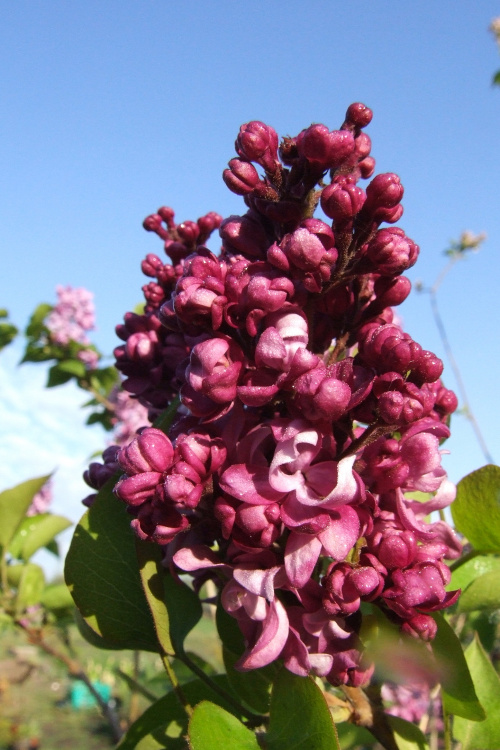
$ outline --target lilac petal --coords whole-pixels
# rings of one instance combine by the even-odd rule
[[[188,571],[195,571],[207,568],[217,568],[230,575],[232,571],[231,566],[221,562],[217,555],[208,546],[201,545],[194,545],[189,548],[183,548],[177,551],[174,555],[173,560],[176,565],[183,570]]]
[[[246,593],[242,600],[242,604],[245,611],[250,618],[255,621],[264,621],[267,616],[267,606],[265,598],[251,593]]]
[[[281,500],[283,496],[283,492],[279,492],[272,488],[269,483],[269,470],[267,467],[255,466],[248,466],[244,464],[237,464],[228,468],[223,474],[220,480],[220,485],[223,490],[232,496],[247,503],[256,505],[269,504]]]
[[[245,671],[262,667],[276,660],[279,656],[287,640],[289,631],[289,624],[287,615],[285,609],[279,600],[275,599],[269,606],[269,611],[266,619],[262,624],[262,630],[260,636],[254,646],[246,650],[235,666],[238,670]]]
[[[307,582],[310,579],[322,548],[322,543],[318,537],[305,534],[300,534],[292,531],[286,543],[285,556],[285,569],[291,584],[295,587],[302,588]]]
[[[269,601],[274,600],[274,582],[277,575],[282,569],[282,566],[277,566],[267,570],[235,568],[233,574],[233,578],[248,591],[259,596],[264,597]]]
[[[327,554],[335,560],[344,560],[349,552],[356,543],[359,537],[360,529],[360,523],[358,515],[355,509],[348,505],[337,507],[332,515],[329,527],[319,534],[319,539]]]

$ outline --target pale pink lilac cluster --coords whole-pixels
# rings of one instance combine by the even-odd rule
[[[442,362],[403,331],[392,310],[408,296],[412,284],[403,273],[415,263],[420,248],[395,224],[402,215],[403,187],[395,173],[374,175],[370,137],[363,131],[373,115],[364,104],[352,104],[339,131],[316,124],[280,142],[274,129],[257,120],[241,126],[236,142],[236,153],[222,177],[229,188],[245,200],[246,214],[222,219],[216,214],[176,225],[172,209],[163,208],[145,220],[145,228],[159,235],[173,263],[165,264],[155,255],[147,255],[141,268],[153,280],[143,288],[147,300],[144,315],[128,313],[116,332],[124,342],[115,352],[126,390],[137,397],[153,418],[180,396],[180,404],[168,435],[157,427],[146,427],[126,447],[108,449],[104,465],[94,464],[86,479],[97,489],[118,467],[123,473],[114,490],[130,511],[137,536],[165,546],[165,560],[174,569],[192,573],[196,590],[210,577],[218,584],[222,605],[238,622],[247,645],[237,667],[248,671],[281,659],[292,673],[321,675],[333,684],[362,685],[373,673],[359,636],[364,602],[380,608],[409,635],[431,641],[437,629],[432,613],[453,604],[460,592],[446,592],[451,575],[445,561],[460,555],[460,543],[446,522],[427,523],[427,514],[447,507],[456,493],[441,464],[441,442],[449,436],[448,419],[458,404],[455,395],[441,384]],[[203,244],[217,227],[223,244],[216,256]],[[427,503],[414,500],[414,492],[427,493]],[[319,204],[327,221],[313,216]]]
[[[93,293],[83,288],[75,288],[68,286],[56,286],[57,302],[45,322],[50,332],[53,342],[62,345],[67,345],[71,340],[83,344],[89,344],[90,342],[87,336],[87,332],[95,328],[95,310],[93,300]]]

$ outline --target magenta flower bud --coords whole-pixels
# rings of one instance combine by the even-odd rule
[[[157,214],[152,214],[145,218],[143,222],[143,226],[146,231],[151,231],[157,234],[161,239],[165,240],[169,238],[168,230],[164,228],[162,224],[163,220],[161,216]]]
[[[144,472],[119,480],[115,486],[114,491],[120,499],[132,506],[140,506],[155,495],[158,486],[162,480],[162,473],[158,472]]]
[[[157,214],[161,217],[162,221],[166,224],[169,229],[173,229],[175,226],[174,218],[175,214],[172,208],[164,206],[158,209]]]
[[[237,158],[235,158],[229,161],[229,169],[224,170],[223,175],[224,181],[231,191],[239,195],[245,195],[252,192],[255,187],[259,184],[260,179],[256,169],[251,163]]]
[[[334,182],[323,189],[321,196],[321,206],[326,215],[333,219],[337,223],[341,224],[351,219],[361,210],[366,198],[364,191],[352,183],[344,181],[340,182]]]
[[[368,156],[358,163],[358,170],[359,168],[361,178],[366,179],[370,178],[373,174],[375,169],[375,160],[372,156]]]
[[[198,237],[200,233],[200,229],[197,223],[190,221],[186,221],[176,226],[176,230],[179,236],[184,243],[189,246],[194,246]]]
[[[330,132],[326,126],[319,124],[314,124],[300,133],[296,140],[298,154],[322,171],[336,167],[350,155],[354,148],[354,139],[350,131],[334,131]]]
[[[158,339],[156,334],[153,330],[148,332],[140,332],[132,334],[128,339],[125,346],[126,353],[129,359],[144,362],[153,360],[158,343]]]
[[[259,121],[252,121],[241,126],[236,140],[235,147],[238,154],[245,160],[255,162],[259,164],[268,172],[275,172],[279,164],[277,159],[278,141],[278,137],[274,129]]]
[[[425,382],[434,382],[439,379],[443,371],[443,361],[432,352],[424,350],[413,368],[412,367],[411,379],[418,384],[421,385]]]
[[[385,308],[398,306],[407,298],[411,290],[411,282],[406,276],[398,276],[393,278],[382,277],[376,280],[374,288],[376,296],[375,304],[377,311],[381,311]]]
[[[127,446],[121,449],[118,455],[118,461],[121,467],[127,474],[132,475],[148,472],[165,472],[172,464],[174,452],[170,439],[162,431],[155,428],[146,428]]]
[[[372,110],[362,103],[353,103],[348,107],[345,118],[347,124],[351,124],[359,128],[362,128],[366,126],[371,122],[373,114]]]
[[[408,372],[417,361],[423,349],[405,333],[398,326],[387,324],[369,330],[368,334],[360,340],[360,353],[365,362],[381,372],[393,371],[403,376]]]
[[[431,616],[419,613],[415,615],[401,625],[401,631],[412,637],[421,639],[427,642],[433,640],[437,633],[437,623]]]
[[[325,248],[318,236],[312,233],[305,228],[299,228],[294,232],[285,236],[281,242],[280,247],[287,259],[295,266],[303,270],[313,270],[318,268],[327,255]],[[337,253],[335,251],[332,257],[336,260]]]
[[[243,353],[238,345],[229,339],[213,338],[196,345],[191,352],[189,365],[186,371],[186,379],[194,390],[202,393],[213,401],[220,404],[233,401],[236,396],[236,386],[243,362]]]
[[[390,529],[387,534],[383,537],[378,550],[377,555],[381,563],[388,569],[399,568],[406,568],[413,562],[417,549],[417,544],[415,536],[413,532],[394,529]]]
[[[197,223],[200,230],[200,234],[198,238],[198,244],[203,245],[208,239],[213,231],[220,227],[222,220],[222,216],[221,216],[215,212],[209,212],[205,216],[198,218]]]
[[[371,149],[372,144],[369,136],[365,133],[360,133],[360,135],[355,138],[354,143],[354,151],[359,160],[363,160],[365,158],[369,156]]]
[[[153,278],[157,277],[157,274],[160,269],[163,268],[163,263],[156,255],[152,254],[148,254],[141,264],[141,269],[144,274]]]
[[[367,201],[367,206],[371,209],[382,208],[394,208],[399,204],[403,196],[404,189],[400,182],[400,178],[394,173],[378,174],[369,184],[366,189]]]
[[[270,243],[262,224],[257,218],[250,213],[245,216],[230,216],[221,223],[219,233],[226,247],[234,252],[243,254],[252,258],[258,258],[265,257],[265,253]]]
[[[410,239],[405,234],[400,228],[385,228],[378,231],[374,237],[366,247],[366,256],[372,263],[376,272],[385,276],[396,276],[414,265],[417,259],[419,252],[419,247]]]

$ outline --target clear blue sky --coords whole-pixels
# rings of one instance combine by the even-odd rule
[[[23,325],[38,302],[53,301],[56,283],[84,286],[95,292],[99,326],[94,342],[107,353],[115,346],[114,326],[141,298],[140,261],[147,252],[161,253],[161,243],[141,229],[142,219],[163,204],[172,205],[179,220],[194,219],[212,209],[224,215],[244,212],[243,202],[226,189],[220,174],[234,153],[233,143],[240,124],[251,119],[263,119],[283,135],[294,135],[314,121],[338,128],[351,101],[363,101],[375,111],[369,129],[378,171],[397,171],[405,187],[405,214],[399,223],[421,247],[420,259],[410,276],[431,284],[445,261],[440,252],[463,230],[486,231],[489,237],[480,253],[458,265],[439,292],[443,316],[476,413],[495,457],[500,462],[498,375],[500,362],[498,293],[500,236],[499,180],[500,168],[500,88],[489,85],[500,64],[500,56],[488,25],[500,12],[500,2],[443,0],[338,2],[330,0],[176,2],[115,0],[21,0],[3,4],[0,38],[2,116],[0,120],[0,173],[3,184],[0,217],[2,268],[0,306],[8,307],[16,324]],[[417,294],[400,309],[407,329],[422,346],[444,356],[430,313],[428,298]],[[453,480],[484,463],[468,424],[457,416],[447,465]],[[448,367],[447,386],[455,384]]]

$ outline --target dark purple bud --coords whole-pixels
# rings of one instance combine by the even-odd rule
[[[382,277],[377,280],[374,287],[376,295],[375,303],[377,311],[381,312],[385,307],[394,307],[401,304],[408,296],[411,290],[411,282],[406,276],[398,276],[395,278]]]
[[[426,350],[423,350],[420,357],[415,365],[412,369],[411,380],[421,385],[425,382],[434,382],[439,379],[443,371],[443,363],[441,359],[437,357],[434,353]]]
[[[299,155],[318,168],[323,171],[327,169],[334,168],[341,164],[354,150],[354,139],[350,131],[334,131],[330,132],[326,126],[319,124],[315,124],[302,131],[296,139],[296,144]]]
[[[354,152],[360,161],[369,156],[371,149],[371,145],[372,145],[370,137],[365,133],[360,133],[360,135],[355,138],[354,143]]]

